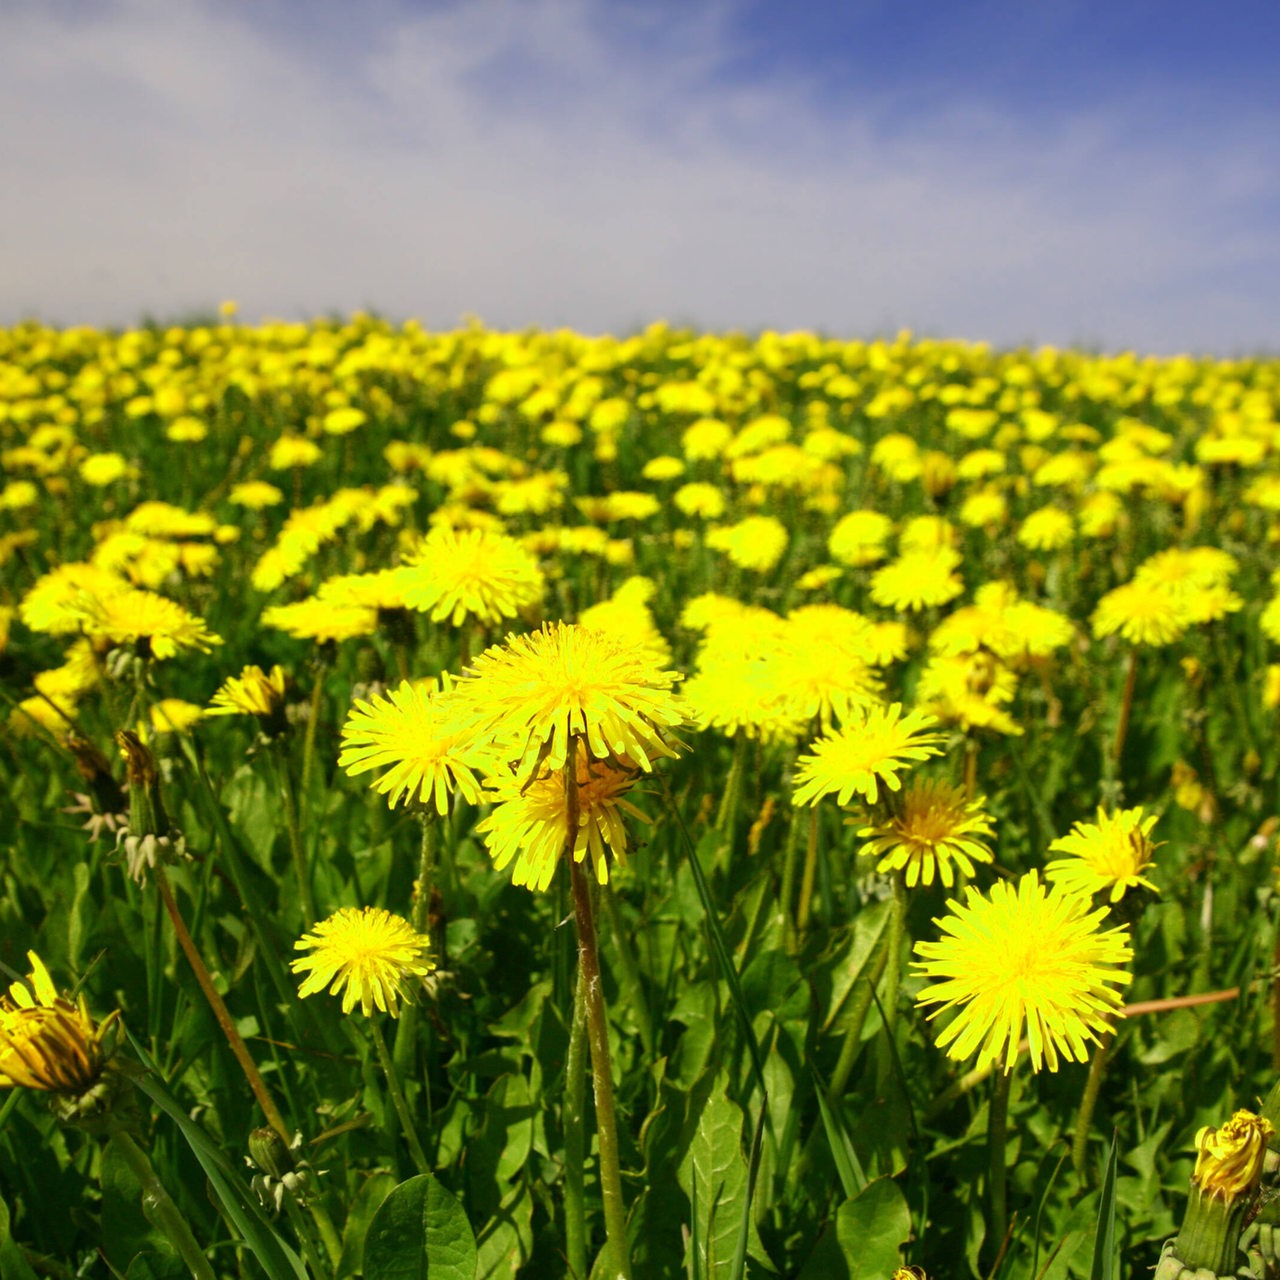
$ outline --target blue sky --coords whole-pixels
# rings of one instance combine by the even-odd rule
[[[658,318],[716,328],[812,328],[851,337],[899,329],[1008,344],[1054,342],[1162,352],[1280,350],[1280,78],[1274,74],[1280,7],[1258,3],[885,3],[869,0],[784,6],[760,0],[300,0],[118,0],[0,3],[0,173],[0,323],[35,314],[52,322],[113,324],[184,315],[235,297],[249,319],[370,307],[447,328],[472,313],[497,326],[543,325],[620,332]]]

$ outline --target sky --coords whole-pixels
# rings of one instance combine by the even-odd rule
[[[809,329],[851,339],[899,331],[1011,345],[1050,343],[1163,354],[1280,352],[1280,5],[1222,0],[952,0],[932,5],[870,0],[361,0],[0,0],[0,325],[33,316],[50,323],[112,325],[196,317],[233,298],[248,321],[370,310],[447,329],[474,315],[501,329],[535,325],[624,334],[657,319],[709,329]]]

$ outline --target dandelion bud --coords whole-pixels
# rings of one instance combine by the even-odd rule
[[[122,729],[115,737],[125,758],[129,800],[128,826],[117,833],[117,848],[123,850],[128,874],[138,884],[145,884],[147,872],[160,864],[169,864],[186,857],[185,841],[180,833],[172,829],[161,799],[155,758],[134,732]]]
[[[1223,1126],[1202,1128],[1196,1136],[1197,1161],[1192,1175],[1190,1196],[1182,1227],[1176,1240],[1166,1245],[1156,1272],[1156,1280],[1176,1280],[1186,1272],[1200,1274],[1201,1270],[1215,1276],[1236,1274],[1239,1262],[1239,1241],[1245,1218],[1256,1197],[1268,1143],[1275,1131],[1269,1120],[1246,1110],[1238,1110]]]

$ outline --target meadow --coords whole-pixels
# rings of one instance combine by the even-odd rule
[[[487,1279],[492,1277],[885,1278],[1278,1275],[1280,940],[1275,847],[1280,827],[1280,362],[1022,349],[921,338],[837,341],[811,333],[706,334],[655,325],[628,338],[394,324],[372,316],[243,325],[230,304],[207,322],[115,332],[21,324],[0,335],[0,1277]]]

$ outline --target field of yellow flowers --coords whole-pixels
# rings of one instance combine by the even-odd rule
[[[432,331],[370,317],[244,326],[229,304],[209,322],[115,332],[24,324],[0,332],[0,1276],[29,1279],[621,1277],[1097,1277],[1280,1274],[1273,1136],[1280,1125],[1280,923],[1275,864],[1280,756],[1280,361],[1155,358],[919,340],[835,341],[811,333],[703,334],[656,325],[625,339],[556,332]]]

